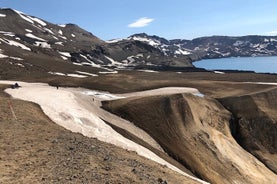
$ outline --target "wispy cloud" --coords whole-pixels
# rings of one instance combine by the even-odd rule
[[[143,17],[139,19],[132,23],[128,25],[128,27],[133,28],[138,28],[148,26],[152,21],[153,23],[154,19],[145,17]]]
[[[264,33],[267,35],[277,35],[277,29],[276,31],[272,31]]]

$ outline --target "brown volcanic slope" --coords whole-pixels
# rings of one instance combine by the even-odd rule
[[[224,184],[235,183],[275,183],[277,180],[277,176],[266,167],[253,156],[241,148],[233,138],[229,128],[229,122],[231,119],[231,114],[220,104],[215,99],[197,97],[190,94],[178,94],[176,95],[133,98],[104,102],[104,108],[129,120],[150,134],[164,149],[170,155],[188,168],[198,176],[212,183]]]
[[[269,90],[263,92],[240,96],[231,97],[219,99],[222,104],[234,115],[234,119],[231,124],[232,133],[235,138],[240,145],[248,151],[254,155],[260,160],[269,168],[277,174],[277,108],[277,88]]]
[[[37,105],[19,100],[12,99],[2,92],[4,86],[0,84],[0,183],[68,183],[153,183],[157,184],[164,183],[185,183],[194,184],[198,183],[167,168],[137,155],[137,154],[97,140],[85,137],[79,134],[68,131],[49,120]],[[14,120],[9,105],[9,101],[12,104],[18,120]]]

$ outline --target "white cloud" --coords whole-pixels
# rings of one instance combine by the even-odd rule
[[[277,35],[277,31],[271,31],[264,34],[268,35]]]
[[[138,28],[148,26],[152,21],[153,23],[154,19],[145,17],[143,17],[139,19],[132,23],[128,25],[128,27],[133,28]]]

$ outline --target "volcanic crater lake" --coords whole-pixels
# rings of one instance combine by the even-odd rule
[[[276,73],[277,75],[277,56],[270,56],[266,57],[234,57],[230,58],[210,59],[206,59],[194,62],[193,64],[197,67],[202,68],[204,68],[208,70],[235,70],[250,71],[254,71],[257,73]]]

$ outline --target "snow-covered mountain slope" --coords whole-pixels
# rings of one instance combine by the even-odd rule
[[[204,37],[198,38],[191,40],[178,39],[170,40],[156,36],[151,36],[144,33],[136,34],[129,37],[125,40],[135,40],[143,42],[156,48],[162,51],[166,55],[168,55],[176,57],[181,55],[186,56],[190,56],[192,60],[196,60],[204,58],[214,58],[246,56],[272,56],[277,55],[277,36],[246,36],[238,37],[218,36]],[[118,42],[123,40],[113,40],[109,42]]]
[[[154,65],[185,66],[192,66],[190,62],[192,60],[188,57],[174,58],[166,55],[158,49],[142,42],[132,40],[128,40],[121,43],[108,43],[103,41],[92,34],[74,24],[56,25],[36,17],[28,15],[13,9],[0,9],[0,41],[1,57],[10,60],[20,59],[22,61],[30,61],[40,59],[71,63],[82,66],[89,66],[110,72],[113,72],[114,69],[121,69],[142,65]],[[178,60],[178,65],[173,61]],[[26,64],[20,63],[24,66]]]

